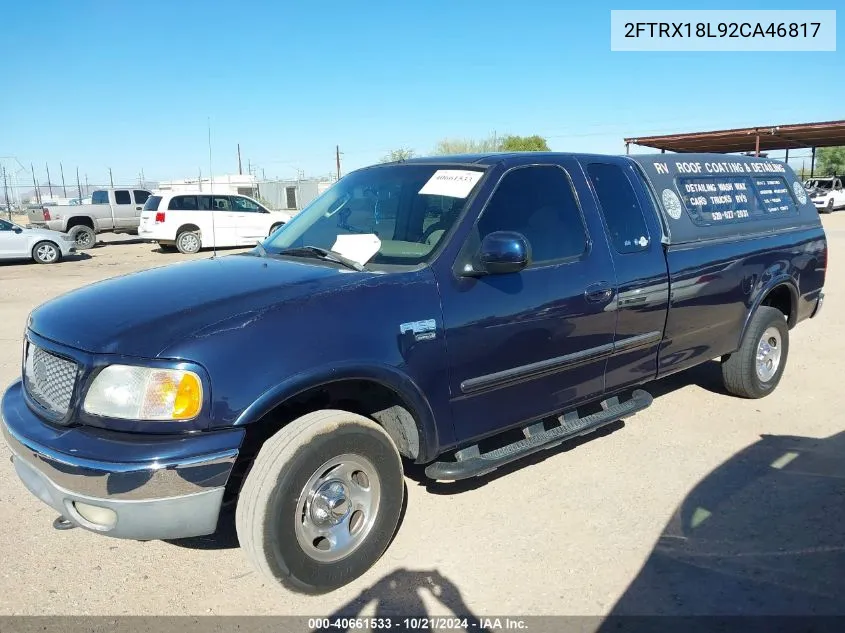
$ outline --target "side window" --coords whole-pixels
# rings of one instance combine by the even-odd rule
[[[641,207],[634,190],[627,176],[619,166],[605,163],[590,163],[587,169],[589,176],[598,198],[611,243],[617,252],[625,254],[647,250],[649,243],[649,235]]]
[[[297,204],[296,187],[285,187],[286,205],[286,209],[296,209]]]
[[[220,211],[227,211],[231,210],[230,199],[226,196],[212,196],[212,206],[213,210]]]
[[[533,264],[580,256],[585,251],[587,239],[582,217],[573,193],[570,181],[565,171],[556,166],[532,166],[514,169],[504,176],[478,222],[479,238],[483,239],[487,234],[497,231],[515,231],[524,235],[530,244]]]
[[[197,196],[174,196],[171,200],[168,206],[168,210],[186,210],[190,211],[197,210]]]
[[[12,224],[6,221],[2,220],[0,220],[0,231],[11,231],[13,228]]]
[[[202,195],[197,197],[198,205],[198,210],[211,210],[211,196]]]
[[[141,190],[134,190],[133,193],[134,193],[135,203],[139,205],[143,205],[151,195],[150,192]]]
[[[232,196],[232,205],[234,210],[244,212],[261,212],[261,207],[256,203],[246,198],[238,196]]]
[[[130,194],[128,190],[116,190],[114,193],[115,199],[115,203],[121,205],[131,204],[131,199]]]

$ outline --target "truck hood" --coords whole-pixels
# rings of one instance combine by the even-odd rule
[[[329,291],[371,274],[354,272],[309,262],[262,258],[246,255],[231,256],[179,263],[102,281],[53,299],[34,310],[30,316],[29,327],[35,333],[58,343],[96,354],[118,354],[148,358],[159,356],[171,345],[189,339],[216,324],[244,314],[258,312],[304,294]]]

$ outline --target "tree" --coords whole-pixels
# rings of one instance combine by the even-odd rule
[[[432,153],[434,155],[444,155],[467,154],[481,153],[498,151],[498,144],[495,137],[491,136],[485,139],[443,139],[437,142]]]
[[[825,175],[841,175],[845,174],[845,145],[838,147],[820,148],[817,153],[817,173]]]
[[[385,163],[401,161],[415,157],[415,152],[413,149],[405,148],[398,148],[391,151],[381,159],[380,163]]]
[[[551,151],[547,143],[546,139],[538,135],[528,136],[507,135],[501,139],[500,147],[500,151]]]

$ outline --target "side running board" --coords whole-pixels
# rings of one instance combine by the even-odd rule
[[[430,479],[444,481],[460,480],[487,474],[506,464],[536,452],[555,447],[568,440],[593,432],[601,427],[642,410],[652,405],[653,397],[645,391],[637,389],[632,392],[628,400],[620,400],[616,395],[601,402],[602,411],[579,417],[577,410],[563,415],[557,418],[556,425],[546,430],[543,421],[522,428],[525,438],[485,453],[480,452],[478,444],[459,450],[455,454],[456,460],[435,462],[426,467],[425,474]]]

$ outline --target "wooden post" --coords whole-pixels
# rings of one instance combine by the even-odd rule
[[[811,161],[811,165],[810,178],[813,178],[814,174],[814,170],[816,153],[816,147],[812,147]]]
[[[760,149],[760,138],[759,133],[758,133],[755,138],[755,157],[759,157]]]

